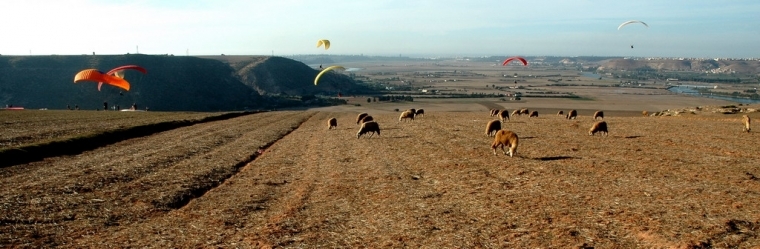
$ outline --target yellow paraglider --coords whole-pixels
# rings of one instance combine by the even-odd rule
[[[314,83],[316,86],[318,83],[318,81],[322,75],[329,71],[337,69],[344,70],[345,70],[345,68],[341,66],[330,66],[321,71],[315,78]]]
[[[329,49],[330,45],[330,41],[326,39],[320,39],[322,40],[318,40],[317,45],[318,48],[323,45],[325,50]]]

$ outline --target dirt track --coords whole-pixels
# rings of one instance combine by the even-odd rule
[[[521,136],[516,158],[494,156],[488,147],[492,139],[483,135],[488,112],[452,113],[431,113],[410,123],[398,123],[396,114],[373,114],[383,130],[380,137],[356,139],[355,112],[272,112],[192,126],[115,144],[74,156],[0,169],[4,187],[1,195],[0,245],[107,247],[349,247],[510,248],[543,247],[653,248],[675,246],[747,247],[760,246],[760,165],[756,133],[742,133],[737,118],[714,119],[607,117],[611,132],[609,137],[589,136],[585,133],[593,121],[585,115],[573,122],[550,114],[537,118],[515,117],[504,126]],[[256,155],[256,149],[287,134],[247,165],[238,165]],[[338,130],[327,130],[326,119],[338,117]]]

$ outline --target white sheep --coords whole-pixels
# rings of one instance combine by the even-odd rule
[[[746,132],[750,132],[751,128],[750,129],[750,124],[751,120],[749,116],[747,115],[743,115],[743,122],[744,126],[743,130]]]
[[[490,120],[486,127],[486,132],[484,133],[488,136],[494,136],[497,131],[501,130],[501,124],[500,120],[492,120],[491,122]]]
[[[361,137],[363,135],[367,133],[370,133],[369,138],[371,138],[376,132],[379,137],[380,135],[380,129],[378,123],[374,121],[370,121],[368,122],[362,123],[360,130],[357,133],[357,139]]]
[[[327,122],[328,122],[328,130],[333,128],[337,128],[337,119],[333,117],[334,118],[330,118]]]
[[[414,120],[414,113],[408,110],[401,113],[401,114],[399,118],[399,122],[400,122],[405,119],[409,119],[410,122]]]
[[[509,156],[512,157],[516,153],[519,141],[517,134],[511,131],[507,130],[499,130],[495,135],[495,137],[491,147],[495,156],[496,154],[497,156],[496,149],[499,145],[506,156],[508,154],[504,148],[505,146],[509,147]]]
[[[501,120],[502,122],[506,122],[509,121],[510,117],[509,116],[509,111],[505,109],[506,110],[503,110],[499,111],[498,116]]]
[[[360,124],[361,120],[366,116],[369,114],[365,113],[361,113],[359,114],[358,115],[356,121],[357,124]]]
[[[418,109],[417,111],[416,109],[415,116],[420,116],[424,117],[424,113],[425,114],[423,109]]]
[[[363,117],[361,121],[361,123],[365,123],[371,121],[375,120],[374,119],[372,116],[368,115],[367,115]]]
[[[566,119],[576,119],[577,117],[577,111],[575,110],[570,110],[566,116]]]
[[[521,114],[520,110],[517,109],[513,111],[511,115],[514,117],[515,116],[519,116]]]
[[[589,135],[594,135],[598,132],[600,132],[602,136],[603,135],[607,135],[608,137],[608,127],[606,122],[605,121],[602,121],[594,123],[589,131]]]
[[[604,119],[604,115],[603,111],[596,111],[593,116],[593,117],[596,121],[597,118],[601,118]]]

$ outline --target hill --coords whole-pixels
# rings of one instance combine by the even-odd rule
[[[623,59],[611,59],[601,64],[600,69],[625,70],[632,70],[649,68],[657,70],[672,71],[687,71],[702,72],[709,71],[717,73],[730,73],[732,72],[746,74],[760,74],[760,61],[734,60],[701,60],[659,59],[645,60]]]
[[[304,63],[281,57],[259,56],[203,56],[203,58],[207,58],[219,60],[227,63],[235,70],[238,77],[244,84],[256,90],[259,94],[266,95],[271,94],[304,95],[323,94],[332,96],[338,93],[349,94],[363,93],[372,92],[369,88],[358,85],[349,77],[338,73],[329,73],[322,76],[317,87],[313,83],[315,78],[319,71],[311,68]]]
[[[91,110],[103,108],[103,102],[108,102],[110,106],[130,107],[135,102],[140,109],[148,106],[151,110],[172,111],[219,111],[279,107],[274,105],[285,103],[292,106],[292,101],[276,101],[282,94],[298,96],[320,94],[332,95],[340,91],[347,93],[366,91],[347,76],[340,74],[324,75],[320,86],[314,86],[313,80],[318,72],[300,62],[280,57],[247,57],[232,61],[186,56],[128,54],[124,55],[0,56],[0,104],[20,106],[30,109],[48,108],[53,109],[64,109],[69,105]],[[144,75],[136,71],[127,71],[125,78],[132,84],[129,92],[105,85],[99,92],[94,82],[73,83],[73,76],[82,69],[93,68],[104,71],[115,67],[130,64],[140,65],[149,71]]]

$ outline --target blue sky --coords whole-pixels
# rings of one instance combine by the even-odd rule
[[[148,54],[205,55],[225,54],[244,55],[341,54],[428,56],[543,55],[582,56],[744,57],[760,58],[760,0],[716,1],[691,0],[687,1],[640,0],[618,1],[577,0],[515,1],[504,0],[436,1],[411,0],[339,1],[330,0],[314,1],[285,0],[217,1],[132,0],[126,1],[63,0],[58,1],[4,0],[0,2],[0,55],[92,54],[119,54],[139,52]],[[629,20],[642,20],[650,26],[630,25],[617,31],[618,24]],[[329,39],[333,46],[327,51],[316,48],[317,39]]]

